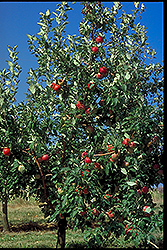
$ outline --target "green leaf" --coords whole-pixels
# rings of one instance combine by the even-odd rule
[[[48,10],[47,8],[46,15],[47,16],[51,15],[50,14],[49,8]]]
[[[127,88],[127,86],[128,85],[124,84],[122,86],[123,91],[126,92]]]
[[[29,85],[29,88],[32,94],[35,94],[36,89],[34,85]]]
[[[31,40],[32,40],[32,36],[28,34],[27,33],[27,37]]]
[[[131,76],[129,72],[126,72],[125,79],[128,80],[129,80]]]
[[[126,175],[127,175],[127,170],[125,168],[121,168],[121,172]]]
[[[79,212],[77,210],[73,210],[71,214],[70,215],[71,218],[75,217],[75,215]]]
[[[135,182],[131,182],[127,181],[127,183],[129,186],[133,186],[137,184]]]

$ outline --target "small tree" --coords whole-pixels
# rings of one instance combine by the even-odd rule
[[[156,227],[162,228],[162,213],[156,214],[153,201],[149,192],[153,186],[163,182],[163,165],[162,161],[163,149],[163,102],[162,95],[163,81],[162,76],[163,68],[159,63],[155,64],[152,61],[156,52],[148,46],[145,27],[136,23],[136,19],[144,10],[143,3],[139,9],[139,3],[134,3],[135,9],[131,14],[123,13],[118,20],[118,11],[123,6],[116,1],[111,9],[104,8],[100,2],[84,2],[83,12],[83,19],[79,25],[80,36],[72,35],[66,35],[65,28],[68,23],[67,11],[72,9],[63,1],[55,12],[40,13],[40,32],[36,35],[28,35],[29,50],[38,58],[38,69],[30,69],[28,80],[29,90],[26,100],[17,106],[17,122],[21,130],[21,142],[16,148],[24,158],[32,163],[27,167],[33,171],[30,177],[32,189],[43,203],[42,209],[46,217],[50,215],[50,220],[58,222],[58,242],[63,248],[65,244],[66,223],[74,229],[81,228],[89,246],[99,245],[104,247],[112,231],[117,236],[133,237],[136,247],[139,243],[148,244],[149,240],[154,241],[152,233]],[[88,230],[92,223],[97,223],[96,230]]]

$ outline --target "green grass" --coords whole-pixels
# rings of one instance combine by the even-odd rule
[[[38,206],[38,202],[34,198],[30,198],[30,200],[26,201],[22,199],[16,199],[8,203],[8,215],[11,231],[12,232],[6,233],[2,233],[2,209],[0,203],[0,248],[55,248],[57,240],[57,231],[55,223],[48,223],[43,214]],[[83,235],[80,229],[74,232],[68,228],[66,236],[66,247],[71,248],[87,248],[86,243],[83,239]],[[119,237],[119,239],[114,238],[112,234],[109,238],[107,248],[132,248],[134,247],[133,243],[130,239],[125,242],[124,237]],[[163,192],[159,192],[158,190],[151,193],[155,202],[157,202],[157,210],[162,209],[163,203]],[[155,233],[155,237],[156,239],[155,244],[161,247],[159,243],[163,241],[163,237],[162,233],[157,230]],[[151,247],[154,248],[154,246]]]

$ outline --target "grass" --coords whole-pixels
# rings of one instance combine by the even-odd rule
[[[57,240],[57,231],[55,223],[47,223],[43,214],[38,206],[38,202],[31,197],[29,201],[24,200],[19,198],[9,202],[8,207],[8,215],[11,231],[12,232],[6,233],[2,233],[2,209],[0,204],[0,248],[55,248]],[[87,248],[86,244],[83,240],[83,235],[81,230],[73,231],[68,228],[66,236],[66,248]],[[107,247],[110,248],[132,248],[134,247],[133,243],[130,239],[125,242],[123,236],[118,239],[113,239],[112,234],[109,239]],[[151,193],[154,200],[157,204],[156,208],[157,210],[162,209],[163,203],[163,192],[157,190]],[[155,244],[161,247],[163,241],[163,237],[162,233],[157,230],[155,233],[155,237],[156,239]],[[156,248],[153,245],[152,248]]]

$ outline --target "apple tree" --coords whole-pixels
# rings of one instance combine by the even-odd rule
[[[0,75],[0,137],[1,135],[0,146],[1,151],[0,154],[0,199],[2,202],[2,211],[3,227],[3,231],[9,231],[10,229],[8,219],[7,206],[7,202],[12,199],[18,196],[25,197],[28,180],[30,180],[28,170],[25,176],[23,176],[23,172],[25,174],[25,169],[24,164],[28,164],[26,159],[22,153],[21,149],[24,149],[24,142],[21,142],[23,136],[21,123],[18,122],[17,117],[17,112],[16,101],[15,97],[17,92],[19,80],[19,76],[21,72],[21,68],[18,63],[18,58],[17,56],[18,52],[16,52],[17,46],[12,47],[8,46],[10,60],[7,61],[9,69],[5,69],[1,70]],[[26,136],[24,136],[24,140],[26,141]]]
[[[89,246],[106,246],[108,240],[113,234],[117,237],[124,235],[126,239],[132,236],[135,246],[141,244],[146,245],[155,240],[152,233],[158,226],[162,232],[163,218],[163,213],[156,214],[155,205],[150,193],[153,186],[163,182],[163,99],[162,95],[163,85],[163,66],[158,63],[152,63],[156,52],[147,43],[146,28],[137,22],[138,17],[144,10],[144,5],[134,2],[134,9],[131,14],[118,14],[123,5],[115,1],[110,9],[106,8],[99,2],[83,2],[83,18],[79,25],[80,36],[66,34],[65,28],[68,23],[67,11],[72,10],[66,2],[57,5],[56,12],[40,13],[40,31],[35,35],[28,35],[29,50],[37,59],[39,66],[35,69],[30,69],[27,81],[29,87],[26,100],[17,106],[17,122],[21,132],[20,142],[16,146],[16,151],[20,153],[27,163],[27,168],[32,170],[28,183],[31,178],[31,192],[36,194],[39,200],[43,202],[41,209],[50,220],[58,223],[58,238],[57,245],[65,246],[65,234],[67,225],[75,230],[80,227]],[[94,229],[88,230],[94,225]]]

